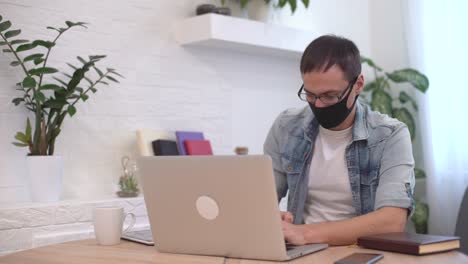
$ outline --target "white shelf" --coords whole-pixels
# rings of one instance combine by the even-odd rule
[[[182,46],[201,46],[223,48],[251,53],[258,53],[299,59],[308,44],[316,37],[314,33],[280,25],[264,23],[245,19],[213,14],[206,14],[185,19],[179,22],[175,26],[175,38]]]

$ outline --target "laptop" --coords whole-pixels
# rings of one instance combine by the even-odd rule
[[[272,167],[271,157],[263,155],[247,155],[245,156],[162,156],[140,157],[137,162],[144,188],[144,196],[155,246],[160,252],[186,254],[221,256],[237,258],[284,261],[292,259],[327,248],[328,244],[311,244],[292,248],[286,245],[282,231],[281,220]]]

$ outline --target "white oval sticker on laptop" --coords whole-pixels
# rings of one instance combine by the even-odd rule
[[[215,200],[207,196],[201,196],[197,199],[196,203],[196,207],[199,214],[204,218],[208,220],[214,220],[219,214],[219,208]]]

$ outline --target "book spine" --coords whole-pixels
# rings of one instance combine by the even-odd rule
[[[377,241],[364,240],[358,239],[358,246],[364,247],[367,248],[381,250],[390,251],[409,254],[415,255],[419,255],[419,246],[415,245],[396,244],[387,242]]]

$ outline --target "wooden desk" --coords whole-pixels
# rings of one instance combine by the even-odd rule
[[[185,255],[169,254],[159,253],[152,247],[142,245],[130,242],[124,241],[120,244],[115,246],[100,246],[93,240],[78,241],[42,247],[0,257],[0,263],[17,264],[54,264],[58,263],[81,264],[87,263],[100,264],[114,264],[127,263],[138,264],[142,263],[149,264],[167,264],[172,263],[183,264],[187,263],[208,264],[246,264],[269,263],[281,263],[277,262],[246,260],[218,257]],[[457,251],[451,251],[451,252],[420,257],[387,252],[382,252],[385,258],[377,263],[451,263],[468,263],[468,257]],[[348,247],[331,247],[325,250],[288,262],[281,262],[284,263],[331,263],[343,257],[355,252],[378,252],[378,251],[362,249],[355,246]]]

